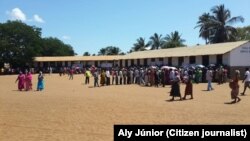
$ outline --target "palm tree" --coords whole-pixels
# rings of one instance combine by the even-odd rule
[[[199,17],[199,21],[197,23],[198,25],[194,28],[200,27],[199,33],[200,31],[199,37],[203,38],[205,41],[207,45],[209,42],[209,22],[211,19],[211,15],[209,13],[205,13],[203,14]]]
[[[208,37],[210,43],[218,43],[231,41],[235,41],[236,39],[237,31],[236,28],[232,27],[231,25],[238,22],[244,22],[244,18],[240,16],[234,17],[231,18],[231,14],[230,10],[226,9],[225,9],[224,5],[220,5],[212,8],[211,11],[213,15],[210,17],[207,15],[202,14],[204,15],[200,17],[204,18],[206,19],[199,19],[197,27],[200,27],[200,34],[203,37],[203,32],[208,32],[209,36]],[[205,36],[207,40],[207,36]],[[201,22],[201,23],[199,22],[200,20]]]
[[[150,37],[150,42],[149,43],[151,46],[151,50],[157,49],[161,48],[164,42],[162,36],[163,35],[159,35],[156,33],[154,33],[154,35]]]
[[[178,31],[174,31],[173,33],[172,31],[170,35],[166,35],[165,39],[164,37],[165,42],[162,48],[169,48],[180,47],[185,46],[184,44],[185,40],[181,38],[181,36]]]
[[[231,26],[230,25],[237,22],[244,22],[244,18],[240,16],[234,17],[231,18],[231,14],[230,10],[226,9],[225,9],[224,5],[219,5],[221,6],[216,6],[211,9],[212,13],[214,14],[211,20],[212,20],[212,25],[211,25],[213,30],[215,31],[214,36],[211,40],[213,43],[217,43],[229,41],[234,40],[235,38],[233,35],[237,32],[236,28],[235,28]]]
[[[136,40],[137,42],[133,45],[132,50],[135,51],[143,51],[147,49],[145,48],[149,46],[149,43],[145,43],[145,39],[141,37]]]

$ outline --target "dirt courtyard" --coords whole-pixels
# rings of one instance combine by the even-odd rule
[[[207,84],[194,84],[194,99],[182,101],[177,100],[172,102],[168,101],[171,97],[169,96],[170,86],[155,88],[157,87],[144,87],[136,85],[115,85],[93,88],[93,78],[88,86],[83,83],[85,79],[83,75],[75,75],[73,80],[68,80],[67,76],[60,77],[58,74],[49,75],[45,74],[45,90],[41,92],[35,91],[37,82],[37,75],[33,75],[33,91],[25,92],[21,92],[17,90],[17,83],[15,85],[16,75],[8,76],[0,76],[0,141],[93,141],[109,141],[113,140],[113,125],[116,124],[250,124],[250,92],[248,88],[245,96],[241,96],[241,102],[234,104],[227,104],[231,101],[230,90],[228,83],[221,85],[213,84],[215,90],[210,92],[206,91]],[[181,91],[183,96],[185,85],[181,84]],[[243,89],[243,85],[240,81],[240,93]]]

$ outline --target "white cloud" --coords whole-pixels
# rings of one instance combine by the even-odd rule
[[[22,10],[18,8],[15,8],[10,11],[12,12],[7,12],[9,11],[5,12],[10,16],[11,20],[17,20],[26,21],[27,19],[26,20],[26,16],[22,11]]]
[[[36,13],[33,17],[35,22],[42,23],[46,22],[38,15]]]
[[[70,40],[72,38],[69,36],[65,35],[61,37],[63,38],[62,39],[66,40]]]

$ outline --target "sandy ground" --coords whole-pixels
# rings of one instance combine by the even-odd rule
[[[247,89],[246,96],[241,96],[241,102],[234,104],[226,104],[231,101],[230,96],[230,90],[228,84],[219,85],[213,84],[215,91],[206,92],[206,84],[194,84],[194,99],[182,101],[177,100],[172,102],[168,101],[171,97],[169,96],[170,86],[164,88],[146,87],[135,85],[117,85],[93,88],[93,78],[88,85],[83,84],[84,79],[83,75],[75,75],[73,80],[68,80],[67,76],[60,77],[56,74],[53,75],[45,75],[45,90],[41,92],[34,91],[24,92],[17,91],[17,84],[14,83],[17,76],[0,76],[0,141],[38,141],[42,140],[51,141],[108,141],[113,140],[113,125],[116,124],[250,124],[250,93]],[[34,89],[37,82],[37,76],[34,76],[33,85],[34,83]],[[181,85],[181,91],[183,96],[185,85]],[[241,83],[240,92],[244,88]]]

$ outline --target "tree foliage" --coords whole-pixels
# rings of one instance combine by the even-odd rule
[[[168,48],[181,47],[185,46],[184,44],[185,40],[181,38],[181,36],[178,31],[174,31],[173,33],[172,31],[170,35],[166,35],[166,37],[164,39],[164,44],[162,48]]]
[[[98,53],[98,55],[120,55],[118,54],[122,53],[120,48],[118,47],[113,46],[109,46],[104,48],[103,49],[102,47]]]
[[[85,52],[84,51],[83,56],[89,56],[92,55],[88,52]]]
[[[30,26],[20,21],[8,21],[5,23],[0,23],[0,67],[2,67],[4,62],[5,63],[9,63],[13,68],[17,67],[21,67],[30,66],[33,64],[33,60],[35,56],[71,56],[75,54],[73,48],[69,45],[65,44],[61,41],[58,39],[50,37],[51,38],[42,38],[41,35],[41,28],[38,28],[34,26]]]
[[[250,26],[245,26],[247,27],[237,28],[237,36],[236,40],[240,41],[243,40],[250,40]]]
[[[145,42],[145,38],[140,37],[140,39],[139,37],[136,41],[136,44],[135,42],[132,48],[132,51],[142,51],[146,50],[146,49],[150,44]]]
[[[244,22],[244,18],[240,16],[235,17],[231,17],[231,12],[230,10],[225,8],[224,5],[218,5],[220,6],[216,6],[211,9],[212,14],[206,13],[199,17],[199,20],[196,27],[199,27],[200,29],[200,37],[204,38],[206,41],[206,43],[218,43],[225,42],[234,41],[236,40],[237,30],[232,26],[231,25],[238,22]]]

